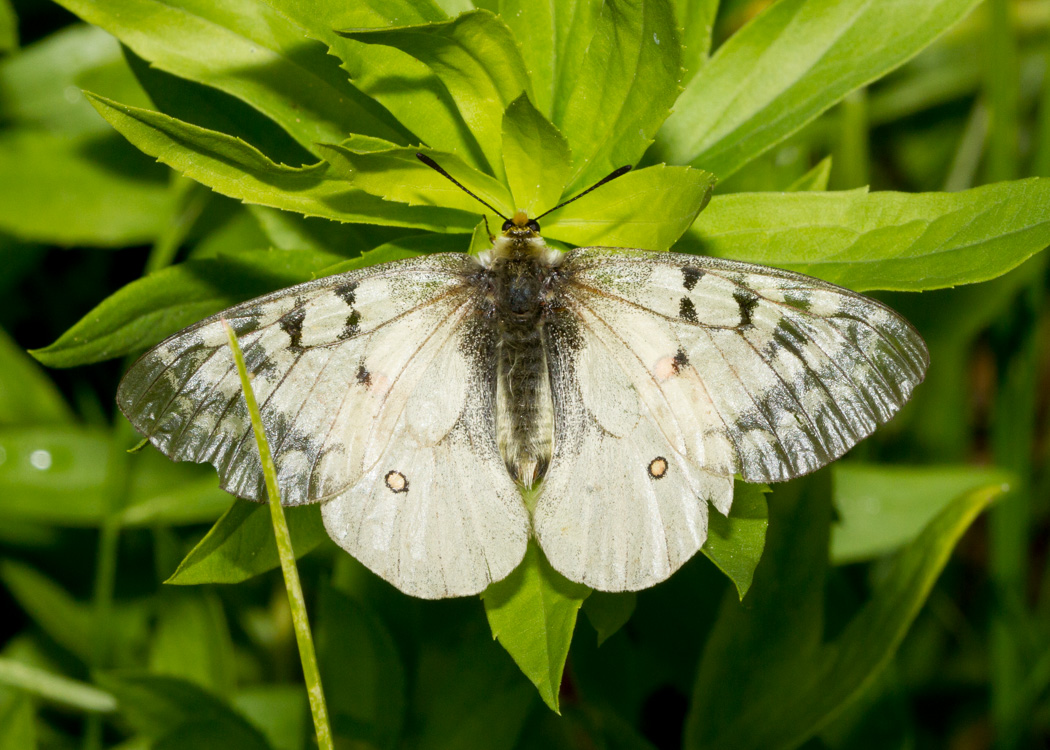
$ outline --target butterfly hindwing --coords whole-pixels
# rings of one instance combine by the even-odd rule
[[[640,390],[632,382],[620,359],[629,354],[621,345],[594,334],[593,321],[575,314],[562,314],[561,320],[548,323],[546,344],[549,356],[555,417],[555,451],[533,515],[535,534],[553,567],[571,579],[605,591],[641,590],[666,578],[697,552],[707,537],[708,502],[726,511],[732,497],[732,478],[713,473],[685,457],[662,432]]]

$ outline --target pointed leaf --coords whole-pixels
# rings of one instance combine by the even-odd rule
[[[659,250],[667,250],[694,221],[709,199],[715,178],[708,173],[683,167],[670,167],[659,165],[631,172],[551,214],[543,223],[543,235],[575,245],[607,245]]]
[[[829,180],[832,167],[832,158],[829,154],[810,170],[787,187],[786,192],[822,192],[827,190]]]
[[[6,332],[0,329],[0,426],[25,425],[43,425],[69,423],[73,421],[73,413],[59,390],[47,375]]]
[[[507,178],[513,197],[513,211],[522,210],[533,218],[557,205],[571,172],[571,155],[567,142],[559,130],[533,106],[526,96],[521,96],[506,109],[503,120],[502,141],[503,161]]]
[[[682,81],[683,85],[689,82],[706,63],[711,49],[713,28],[719,6],[719,0],[673,0],[679,27],[682,28],[682,62],[683,72]]]
[[[657,158],[707,169],[723,179],[821,114],[851,91],[882,76],[919,52],[966,15],[980,0],[785,0],[773,4],[728,40],[689,83],[675,105],[675,112],[666,122],[658,137]]]
[[[553,120],[568,139],[574,161],[569,192],[588,187],[621,166],[636,164],[653,140],[659,127],[668,116],[679,92],[680,60],[680,42],[674,10],[669,0],[611,0],[604,4],[573,89],[563,109],[555,111]]]
[[[593,591],[585,600],[582,608],[590,622],[597,632],[597,641],[599,646],[628,622],[636,607],[637,596],[636,592],[625,592],[615,593],[599,591]]]
[[[741,601],[747,593],[764,550],[769,513],[765,495],[770,492],[769,486],[750,484],[736,480],[730,516],[725,517],[713,509],[709,509],[708,537],[701,551],[733,581]]]
[[[266,504],[237,499],[182,562],[166,583],[178,585],[195,585],[207,583],[237,583],[278,567],[280,563],[268,508]],[[301,557],[314,549],[327,538],[317,505],[284,508],[296,557]]]
[[[445,85],[485,154],[488,168],[499,177],[503,171],[500,156],[500,132],[503,113],[506,107],[523,92],[530,93],[531,85],[516,41],[504,22],[489,11],[477,10],[465,13],[449,21],[376,30],[346,30],[339,33],[350,39],[397,48],[426,64]]]
[[[471,191],[505,215],[510,216],[512,203],[510,194],[502,183],[468,165],[456,155],[424,148],[393,149],[378,151],[362,152],[332,144],[318,146],[335,174],[343,177],[356,188],[389,201],[395,201],[413,206],[434,206],[460,210],[478,214],[485,211],[485,207],[446,178],[417,158],[415,153],[424,153]]]
[[[97,306],[51,345],[31,352],[37,360],[51,367],[70,367],[109,359],[145,349],[187,326],[236,303],[297,283],[309,280],[337,260],[338,256],[300,251],[259,251],[254,253],[191,261],[166,268],[125,285]]]
[[[1033,178],[989,185],[962,192],[910,194],[861,190],[824,193],[753,193],[716,196],[683,240],[681,249],[796,270],[860,291],[875,289],[918,291],[984,281],[1001,276],[1050,244],[1050,179]]]
[[[309,152],[315,142],[339,140],[352,131],[399,141],[403,136],[369,99],[354,88],[324,46],[304,37],[299,29],[266,4],[248,0],[228,0],[222,3],[181,0],[161,3],[153,0],[59,0],[62,5],[83,19],[112,33],[139,56],[166,72],[214,87],[244,101],[278,123]]]
[[[946,466],[914,467],[838,462],[832,470],[836,518],[831,535],[831,558],[834,563],[841,564],[867,560],[887,554],[912,541],[936,515],[961,495],[978,488],[1007,483],[1011,477],[1001,471],[970,466]]]
[[[996,485],[960,496],[935,517],[917,538],[902,551],[869,600],[832,642],[822,644],[824,584],[827,561],[828,505],[811,496],[791,507],[777,498],[770,549],[759,570],[747,610],[728,597],[704,652],[694,691],[694,699],[686,728],[686,748],[753,750],[784,750],[800,746],[861,692],[889,660],[926,599],[957,541],[970,524],[1003,491]]]
[[[179,121],[156,112],[130,107],[93,95],[90,99],[103,117],[137,147],[183,174],[225,195],[244,201],[340,221],[418,227],[438,231],[455,226],[461,231],[471,231],[474,222],[462,213],[434,208],[413,208],[390,203],[353,188],[344,180],[330,174],[328,166],[323,163],[297,168],[276,164],[253,147],[238,139]]]
[[[339,35],[337,29],[379,28],[447,21],[448,15],[435,4],[421,0],[388,0],[381,3],[333,3],[328,0],[268,0],[269,4],[303,29],[303,33],[326,44],[348,73],[355,87],[382,105],[421,142],[437,149],[456,153],[474,168],[483,168],[486,162],[477,142],[464,121],[454,100],[441,80],[423,63],[398,49],[359,42]]]
[[[509,653],[522,671],[535,685],[546,704],[555,712],[559,712],[559,692],[564,668],[579,609],[590,592],[588,587],[567,580],[552,568],[534,542],[530,542],[524,560],[514,572],[504,580],[490,585],[482,595],[486,612],[493,635]]]
[[[149,669],[151,673],[179,678],[220,694],[227,694],[232,690],[235,670],[233,645],[222,604],[214,592],[200,589],[168,589],[161,593],[158,603],[158,618],[149,649]]]

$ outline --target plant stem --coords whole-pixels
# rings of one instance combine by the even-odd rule
[[[859,89],[846,96],[841,105],[841,126],[839,148],[834,160],[834,168],[839,171],[838,183],[842,188],[851,189],[865,186],[870,183],[870,172],[868,100],[866,89]]]
[[[1019,119],[1019,87],[1020,75],[1016,42],[1011,21],[1011,0],[988,0],[989,23],[986,41],[986,72],[985,91],[989,106],[990,126],[986,172],[986,181],[993,182],[1014,179],[1019,173],[1019,154],[1018,141]]]
[[[236,336],[229,324],[224,321],[230,347],[235,359],[258,447],[267,491],[272,521],[305,680],[318,744],[320,750],[333,750],[333,742],[323,690],[306,608],[289,531],[280,498],[276,471],[269,448],[259,410]]]

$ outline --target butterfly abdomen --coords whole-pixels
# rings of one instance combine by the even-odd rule
[[[497,263],[492,269],[495,291],[495,310],[498,323],[496,420],[499,448],[511,475],[524,485],[530,486],[542,477],[550,460],[553,438],[553,408],[541,331],[544,313],[544,294],[548,284],[549,269],[534,260],[522,259]]]

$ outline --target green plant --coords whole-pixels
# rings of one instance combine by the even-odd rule
[[[125,455],[136,439],[109,401],[121,368],[94,364],[126,357],[235,302],[309,278],[426,252],[468,250],[488,241],[478,206],[415,159],[419,144],[465,185],[501,210],[538,213],[626,163],[641,167],[558,213],[543,235],[564,245],[609,244],[705,253],[799,270],[860,291],[918,292],[991,282],[919,298],[893,297],[929,338],[934,367],[913,408],[845,463],[773,490],[738,483],[732,516],[714,527],[701,559],[650,593],[605,595],[563,581],[533,549],[520,569],[476,601],[429,603],[407,600],[329,544],[314,506],[286,514],[317,625],[318,653],[337,739],[367,746],[507,747],[663,745],[683,716],[652,705],[663,695],[691,695],[683,738],[687,747],[786,748],[819,741],[830,747],[859,747],[868,717],[899,697],[905,680],[886,667],[970,522],[1009,484],[993,521],[992,716],[1001,747],[1020,746],[1039,707],[1045,733],[1050,667],[1023,668],[1028,655],[1044,652],[1050,636],[1024,598],[1031,526],[1046,519],[1030,502],[1046,476],[1036,461],[1038,333],[1043,308],[1043,250],[1050,241],[1050,181],[1021,177],[1022,99],[1036,111],[1030,172],[1050,175],[1050,84],[1015,90],[1015,60],[1049,54],[1027,29],[1050,25],[1036,2],[1012,5],[996,0],[966,20],[977,0],[780,0],[759,13],[752,3],[673,0],[559,0],[336,2],[325,0],[59,0],[91,26],[74,25],[9,57],[0,69],[4,129],[0,139],[0,245],[11,260],[0,276],[0,289],[33,277],[46,290],[32,307],[61,336],[31,354],[52,369],[91,366],[81,379],[58,375],[74,406],[9,339],[0,340],[0,541],[5,547],[0,579],[32,625],[13,634],[1,658],[0,746],[101,746],[118,737],[163,746],[302,747],[308,732],[305,693],[297,686],[285,606],[271,573],[280,564],[266,507],[223,497],[209,468],[171,464],[151,450]],[[991,435],[998,470],[968,467],[965,372],[974,341],[991,323],[1002,372]],[[866,151],[874,127],[906,155],[897,186],[971,188],[943,193],[868,192],[867,179],[892,185]],[[84,265],[99,276],[47,278],[35,244],[96,248]],[[984,38],[999,56],[988,79],[957,61]],[[915,121],[932,110],[983,89],[971,111]],[[96,557],[89,586],[63,556],[65,548]],[[142,277],[130,278],[128,252],[96,258],[129,245],[146,248]],[[40,700],[88,718],[74,729],[37,708]],[[931,154],[941,141],[959,147],[938,163]],[[866,90],[954,28],[925,55]],[[866,569],[828,567],[832,563],[873,561]],[[576,621],[581,608],[602,641]],[[981,169],[997,183],[973,188]],[[536,693],[562,717],[536,709]],[[0,323],[25,325],[12,311]]]

